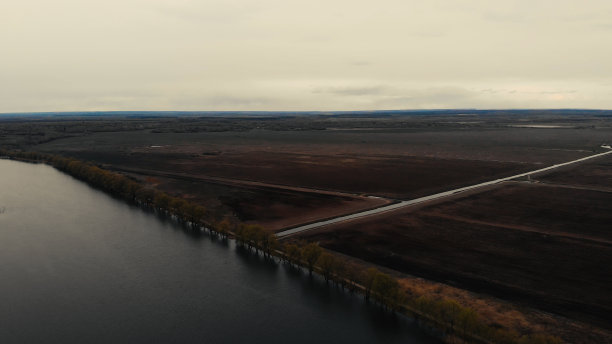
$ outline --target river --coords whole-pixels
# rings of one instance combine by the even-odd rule
[[[282,264],[275,264],[237,248],[232,240],[224,242],[202,234],[190,232],[179,225],[117,200],[48,166],[0,159],[0,343],[345,343],[433,343],[437,342],[409,320],[383,311],[377,306],[366,303],[359,297],[328,286],[319,277],[311,278]]]

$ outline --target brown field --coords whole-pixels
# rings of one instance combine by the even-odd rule
[[[599,145],[612,141],[612,115],[578,113],[571,115],[549,111],[530,111],[523,113],[494,111],[485,114],[365,115],[331,115],[238,117],[108,117],[11,119],[0,121],[0,148],[38,151],[76,157],[129,175],[166,192],[198,202],[220,216],[232,216],[237,220],[260,224],[272,231],[376,207],[400,199],[409,199],[564,162],[602,151]],[[358,261],[394,269],[414,289],[416,275],[432,281],[419,280],[430,290],[442,290],[443,297],[471,298],[470,292],[484,293],[531,308],[528,313],[509,307],[508,318],[520,318],[516,313],[549,316],[533,308],[568,316],[564,321],[610,328],[608,318],[612,311],[612,267],[612,231],[612,158],[608,157],[533,177],[530,181],[518,181],[398,211],[306,233],[293,240],[319,241],[325,247],[353,257]],[[504,313],[481,305],[474,307],[484,315]],[[537,326],[524,319],[521,326],[527,333]],[[391,199],[366,197],[373,194]]]
[[[606,192],[529,184],[510,183],[500,188],[416,209],[409,209],[333,226],[304,234],[299,238],[319,242],[322,246],[409,274],[424,277],[468,289],[522,302],[546,310],[605,326],[612,311],[612,295],[609,288],[612,283],[612,233],[609,228],[612,221],[612,193]]]
[[[592,161],[580,165],[567,170],[554,171],[546,175],[537,178],[537,180],[547,183],[551,183],[574,186],[587,187],[612,191],[612,157],[605,157],[605,158]]]
[[[273,184],[342,192],[354,194],[367,194],[402,199],[409,199],[481,181],[514,174],[534,168],[531,164],[525,164],[416,157],[338,155],[333,153],[333,147],[329,147],[329,155],[316,156],[281,152],[230,152],[217,155],[200,155],[195,157],[190,154],[172,153],[133,153],[124,155],[83,151],[72,154],[84,159],[108,163],[116,167],[134,168],[211,177],[220,177],[245,181],[254,181]]]
[[[212,209],[235,214],[237,219],[261,224],[273,230],[378,206],[382,203],[362,195],[375,195],[397,199],[408,199],[521,172],[556,162],[564,161],[590,154],[588,145],[576,139],[601,135],[601,130],[585,130],[566,137],[567,131],[537,131],[524,140],[525,135],[534,129],[487,129],[466,131],[454,129],[401,130],[365,130],[271,131],[184,133],[157,133],[146,131],[97,132],[82,136],[62,138],[34,146],[35,150],[63,154],[98,163],[112,169],[137,172],[143,176],[164,176],[159,187],[168,192],[197,200]],[[223,178],[230,183],[210,182],[215,178]],[[332,197],[328,194],[318,195],[323,191],[339,193]],[[245,185],[249,181],[264,185]],[[516,143],[516,147],[507,146]]]
[[[466,128],[465,127],[439,128],[400,129],[336,130],[296,131],[290,130],[282,131],[256,130],[235,132],[157,133],[147,130],[107,132],[93,132],[78,136],[60,138],[32,146],[32,149],[44,151],[90,151],[120,153],[138,153],[156,154],[183,153],[195,155],[212,155],[233,152],[280,152],[318,156],[348,155],[367,156],[407,156],[478,161],[494,161],[514,163],[551,164],[591,154],[601,144],[609,140],[612,133],[612,128],[557,129],[509,128]]]
[[[133,172],[129,174],[163,191],[169,192],[204,205],[222,216],[229,212],[234,213],[236,217],[245,222],[258,224],[271,231],[277,231],[281,229],[345,214],[369,209],[388,204],[389,200],[336,193],[314,192],[287,187],[267,186],[260,183],[253,183],[233,182],[225,180],[204,179],[186,175],[168,174],[151,176],[151,172],[145,174]]]
[[[195,200],[221,213],[227,209],[240,220],[260,224],[273,231],[292,226],[381,206],[390,201],[364,196],[375,195],[396,198],[412,198],[530,169],[533,165],[525,164],[410,157],[385,156],[381,157],[335,155],[331,148],[328,156],[295,154],[284,152],[234,151],[215,155],[205,154],[133,151],[126,153],[121,152],[80,150],[68,153],[78,158],[105,164],[110,168],[138,173],[142,176],[164,176],[157,185],[161,190]],[[479,171],[475,175],[472,169],[476,166]]]

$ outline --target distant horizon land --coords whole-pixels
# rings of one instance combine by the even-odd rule
[[[286,116],[295,115],[416,115],[439,114],[453,115],[472,114],[521,114],[530,113],[537,114],[554,113],[566,115],[595,114],[612,116],[612,109],[566,108],[522,108],[502,109],[454,108],[446,109],[409,109],[391,110],[387,109],[375,110],[332,110],[328,111],[316,110],[311,111],[307,110],[275,110],[265,111],[257,110],[251,111],[235,110],[190,110],[186,111],[180,110],[121,110],[99,111],[59,111],[37,112],[0,112],[0,117],[6,118],[23,117],[53,117],[106,116],[119,116],[136,117],[149,116],[154,117],[171,116],[175,117],[180,116],[253,116],[282,115]]]

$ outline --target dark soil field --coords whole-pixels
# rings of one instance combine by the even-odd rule
[[[339,155],[333,154],[333,147],[329,147],[329,155],[308,155],[283,152],[228,152],[215,155],[196,155],[181,153],[147,153],[135,152],[127,154],[108,152],[83,151],[71,152],[73,156],[87,160],[105,163],[116,167],[144,169],[154,171],[170,171],[177,173],[263,182],[273,184],[343,192],[354,194],[366,194],[403,199],[409,199],[486,180],[514,174],[534,168],[531,164],[519,164],[513,163],[418,157]]]
[[[274,231],[306,223],[360,211],[388,204],[390,202],[383,199],[340,194],[304,191],[287,188],[265,186],[257,183],[248,184],[226,181],[208,180],[186,175],[169,175],[151,177],[151,174],[129,173],[134,177],[159,189],[199,203],[221,216],[229,213],[244,222],[258,224],[269,230]]]
[[[610,227],[612,220],[612,193],[594,190],[559,187],[552,185],[528,183],[508,183],[496,189],[434,206],[424,208],[419,211],[428,215],[465,222],[492,225],[513,230],[532,231],[573,238],[605,242],[612,245],[612,231]]]
[[[612,157],[609,156],[604,158],[582,164],[574,168],[552,172],[546,175],[536,178],[536,179],[545,183],[549,183],[587,187],[593,188],[595,189],[612,190]]]
[[[71,151],[76,150],[122,152],[167,153],[183,153],[212,155],[227,152],[282,152],[307,155],[410,156],[449,159],[510,162],[515,163],[550,164],[588,155],[612,136],[612,122],[609,127],[570,129],[550,129],[499,127],[469,128],[461,126],[447,128],[367,129],[339,129],[287,131],[257,129],[241,131],[179,133],[157,133],[150,130],[142,130],[107,132],[91,132],[80,135],[59,138],[32,146],[35,150],[54,151]]]
[[[546,310],[609,327],[608,319],[612,311],[612,295],[609,290],[612,283],[612,233],[609,228],[612,221],[612,193],[523,183],[510,183],[500,188],[416,209],[410,209],[342,224],[303,234],[300,239],[319,242],[322,246],[406,273],[432,279],[471,290],[518,301]]]
[[[220,177],[359,194],[369,194],[401,199],[407,199],[517,173],[589,155],[612,133],[609,128],[545,129],[504,127],[495,126],[473,128],[457,124],[453,127],[399,128],[347,128],[348,119],[343,119],[341,129],[329,128],[325,130],[263,130],[183,133],[142,131],[97,132],[82,136],[63,138],[36,145],[32,149],[69,155],[113,166],[185,173],[195,175]],[[478,118],[471,118],[468,122],[478,122]],[[334,121],[327,125],[340,125]]]

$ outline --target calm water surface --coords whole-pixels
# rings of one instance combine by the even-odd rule
[[[237,249],[232,241],[224,243],[204,235],[189,234],[179,226],[116,200],[48,166],[0,160],[0,343],[244,343],[431,343],[436,342],[405,319],[389,315],[353,296],[279,264],[273,264]]]

